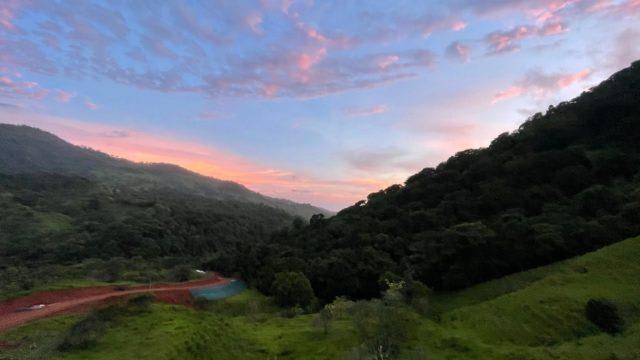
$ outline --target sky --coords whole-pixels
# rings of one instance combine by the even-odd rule
[[[264,194],[337,210],[350,205],[376,191],[406,179],[423,168],[434,166],[463,149],[487,146],[500,132],[513,131],[532,114],[580,94],[640,57],[640,0],[538,0],[362,1],[278,0],[180,1],[0,0],[0,122],[31,125],[50,131],[68,141],[136,161],[173,163],[212,177],[235,181]]]

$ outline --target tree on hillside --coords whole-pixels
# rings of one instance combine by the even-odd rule
[[[276,274],[271,287],[271,290],[277,304],[281,306],[290,307],[297,305],[303,307],[310,305],[314,297],[313,290],[309,281],[305,275],[299,272],[281,272]]]

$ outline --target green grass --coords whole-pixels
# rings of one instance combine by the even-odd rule
[[[50,233],[61,232],[72,228],[71,224],[72,220],[70,217],[60,213],[50,212],[44,213],[37,213],[37,217],[39,220],[42,227],[42,231],[46,233]]]
[[[640,238],[634,238],[573,259],[488,282],[455,293],[439,294],[432,298],[432,314],[422,320],[417,330],[403,348],[400,358],[407,359],[453,359],[498,359],[513,360],[582,359],[587,360],[640,359]],[[21,345],[16,349],[3,351],[0,359],[105,359],[124,358],[147,359],[339,359],[359,344],[349,319],[334,321],[328,336],[312,325],[313,315],[301,315],[294,318],[284,318],[270,300],[252,289],[233,297],[213,304],[206,310],[199,311],[178,306],[154,304],[148,312],[116,320],[95,346],[86,350],[63,353],[55,351],[55,345],[78,317],[60,317],[33,323],[0,336],[0,340]],[[623,333],[616,336],[605,335],[585,319],[584,307],[589,298],[604,297],[618,304],[622,311],[627,325]]]
[[[640,359],[640,242],[640,238],[633,238],[573,259],[509,276],[475,286],[459,292],[435,296],[433,307],[439,322],[425,321],[414,345],[427,344],[433,354],[455,358],[463,354],[465,358],[523,359],[607,359],[611,358]],[[625,317],[627,327],[624,333],[614,337],[603,334],[585,318],[584,307],[589,298],[608,298],[619,305]]]

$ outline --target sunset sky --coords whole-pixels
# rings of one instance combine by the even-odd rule
[[[530,115],[560,101],[574,97],[640,57],[640,0],[580,0],[324,1],[316,0],[208,1],[104,1],[0,0],[0,122],[27,124],[50,131],[71,142],[133,160],[175,163],[206,175],[236,181],[262,193],[337,210],[429,166],[434,166],[459,150],[487,145],[498,133],[513,130]]]

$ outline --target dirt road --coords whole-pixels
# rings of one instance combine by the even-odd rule
[[[115,298],[145,293],[153,293],[158,295],[161,299],[184,298],[184,292],[194,289],[226,284],[232,280],[215,275],[206,279],[190,282],[175,284],[158,284],[150,286],[144,286],[134,287],[123,290],[118,290],[113,286],[38,292],[21,298],[12,299],[0,304],[0,332],[19,326],[31,321],[42,318],[63,313],[88,309]],[[38,304],[45,304],[43,308],[31,310],[24,309]],[[173,292],[180,292],[182,296],[166,296]]]

